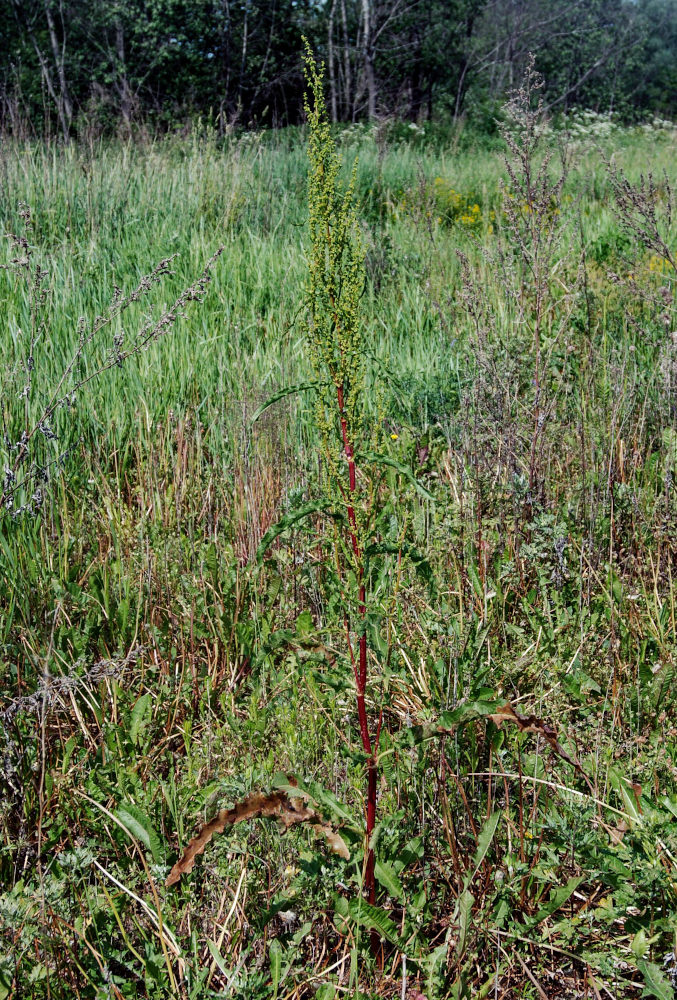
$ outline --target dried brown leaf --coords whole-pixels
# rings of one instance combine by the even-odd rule
[[[347,860],[351,857],[344,840],[308,803],[308,795],[302,791],[292,795],[282,791],[275,791],[268,794],[253,792],[231,809],[221,811],[192,838],[180,858],[173,867],[166,881],[167,887],[177,883],[183,874],[189,873],[193,867],[197,856],[203,852],[213,836],[238,823],[257,818],[276,818],[285,831],[294,825],[307,822],[319,833],[325,837],[331,850]]]
[[[630,828],[629,824],[623,819],[614,827],[605,827],[608,833],[612,844],[616,845],[622,843],[625,834]]]
[[[506,702],[503,706],[489,716],[498,727],[504,722],[510,722],[518,726],[521,731],[534,733],[543,737],[548,743],[556,754],[573,766],[591,788],[590,781],[577,760],[571,757],[558,741],[557,732],[554,726],[534,715],[525,716],[521,714],[512,706],[510,702]]]
[[[342,857],[346,860],[350,860],[350,853],[342,837],[326,823],[317,823],[312,826],[316,832],[324,836],[328,843],[330,850],[334,853]]]

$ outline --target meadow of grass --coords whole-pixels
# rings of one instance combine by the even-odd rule
[[[669,251],[675,249],[668,182],[675,179],[675,132],[665,129],[575,135],[568,177],[541,223],[554,235],[538,250],[539,298],[529,276],[529,210],[506,172],[500,143],[428,142],[418,129],[349,129],[338,138],[347,173],[358,154],[356,189],[367,258],[362,306],[368,346],[366,410],[392,463],[375,482],[380,550],[369,580],[370,714],[380,721],[375,908],[363,902],[363,766],[343,624],[343,582],[333,566],[334,527],[321,513],[296,522],[293,515],[317,497],[321,463],[311,391],[283,395],[253,420],[270,396],[311,379],[306,342],[307,165],[302,132],[213,139],[209,134],[136,145],[0,147],[0,216],[3,232],[21,231],[20,204],[31,206],[33,255],[45,268],[44,332],[35,345],[32,398],[20,401],[32,300],[20,275],[0,270],[4,458],[57,383],[78,343],[80,316],[89,324],[163,259],[175,254],[170,274],[90,344],[84,374],[187,287],[220,244],[207,295],[143,352],[83,386],[72,409],[60,409],[42,446],[48,459],[69,451],[62,470],[45,484],[41,510],[0,520],[0,828],[0,1000],[6,997],[509,997],[672,998],[677,984],[677,718],[675,617],[677,560],[677,323],[674,269],[649,238],[626,230],[602,152],[635,183],[650,169],[657,185],[650,198]],[[281,833],[267,820],[242,823],[215,837],[179,885],[164,886],[172,864],[206,819],[254,791],[288,788],[291,775],[348,845],[350,860],[334,855],[311,829]],[[263,537],[286,515],[288,526],[264,552]]]

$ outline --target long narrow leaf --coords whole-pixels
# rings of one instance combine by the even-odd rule
[[[465,887],[467,888],[479,869],[486,855],[493,840],[501,815],[500,811],[495,811],[489,818],[484,825],[478,837],[476,851],[473,860],[473,868],[472,875],[465,880]]]
[[[472,912],[472,907],[475,901],[474,895],[467,889],[461,895],[458,905],[459,917],[459,924],[458,939],[456,949],[457,958],[461,958],[465,951],[466,942],[468,929],[470,924]]]
[[[125,829],[134,837],[142,843],[151,854],[155,862],[159,863],[163,858],[163,854],[161,842],[148,816],[133,803],[123,802],[116,811],[116,816]]]
[[[279,985],[281,980],[282,950],[279,940],[274,938],[270,941],[269,948],[269,954],[271,971],[273,995],[273,1000],[277,999]]]
[[[564,886],[560,886],[552,892],[549,900],[533,917],[526,921],[524,926],[527,928],[533,927],[555,912],[563,906],[583,880],[584,876],[571,877]]]
[[[275,393],[266,400],[255,412],[251,420],[251,426],[255,423],[263,413],[267,409],[276,402],[285,397],[310,389],[317,389],[322,383],[315,381],[311,381],[284,388]]]
[[[330,509],[331,503],[328,499],[311,501],[291,511],[285,515],[265,533],[258,547],[256,554],[256,562],[261,563],[269,547],[278,537],[295,524],[314,513],[326,512]]]
[[[393,468],[409,482],[424,499],[434,501],[434,497],[420,482],[414,475],[410,468],[388,456],[372,453],[360,454],[359,457],[363,462],[384,465]]]

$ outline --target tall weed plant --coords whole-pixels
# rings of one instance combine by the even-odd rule
[[[322,447],[327,495],[333,514],[348,527],[343,545],[339,539],[336,555],[343,564],[346,639],[355,683],[360,735],[367,762],[365,890],[370,903],[375,903],[374,853],[370,843],[376,820],[377,770],[375,751],[376,734],[370,731],[366,700],[369,666],[366,628],[367,588],[364,553],[370,515],[368,469],[364,474],[357,465],[372,435],[368,435],[364,402],[367,349],[364,317],[359,309],[366,282],[364,250],[355,209],[355,170],[346,190],[339,185],[340,160],[331,134],[323,90],[323,78],[307,45],[306,64],[310,96],[305,102],[309,133],[308,145],[309,169],[308,193],[310,250],[307,295],[309,322],[309,355],[317,384],[315,411]],[[357,589],[350,600],[350,579]]]

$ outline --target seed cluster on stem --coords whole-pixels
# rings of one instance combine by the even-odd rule
[[[375,826],[377,785],[376,740],[371,737],[366,704],[368,657],[366,625],[367,599],[364,556],[365,542],[365,492],[356,462],[366,433],[364,402],[366,348],[359,306],[365,283],[365,252],[359,231],[354,201],[355,169],[346,188],[339,181],[340,162],[331,133],[323,92],[323,74],[306,42],[306,77],[310,91],[304,102],[309,128],[308,148],[309,168],[308,192],[310,240],[306,296],[309,321],[308,349],[318,387],[316,398],[316,417],[325,465],[325,488],[333,507],[346,526],[345,556],[356,583],[356,615],[360,625],[352,630],[350,602],[346,597],[345,623],[347,643],[355,680],[358,721],[363,752],[367,755],[367,780],[365,893],[369,902],[375,902],[374,854],[369,842]],[[357,635],[357,657],[353,645]]]

